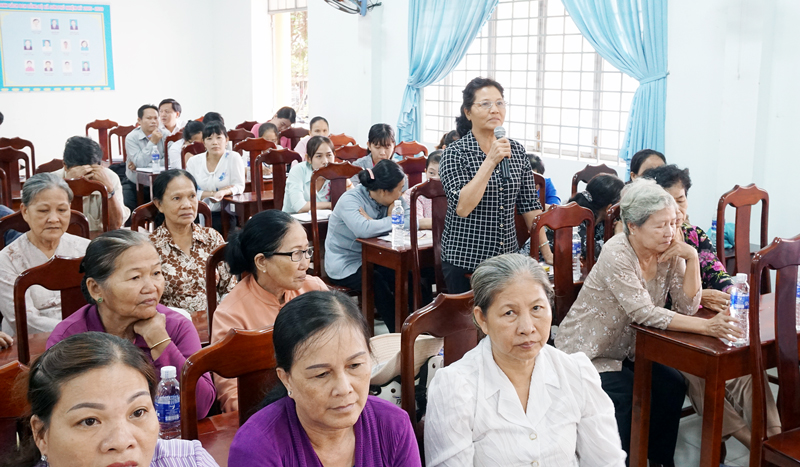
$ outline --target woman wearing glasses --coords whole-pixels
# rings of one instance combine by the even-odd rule
[[[457,130],[462,137],[446,147],[441,161],[439,174],[448,199],[448,204],[442,241],[442,267],[449,293],[462,293],[471,289],[468,277],[484,259],[519,250],[514,217],[516,211],[520,211],[529,227],[536,215],[542,212],[542,206],[536,193],[532,167],[522,145],[506,138],[497,139],[494,134],[495,128],[503,125],[506,114],[506,103],[503,99],[503,86],[489,78],[474,78],[464,89],[460,116],[456,120]],[[546,262],[552,263],[552,254],[543,229],[538,247]],[[503,176],[503,166],[507,167],[507,175]]]
[[[269,210],[258,213],[248,220],[243,229],[232,234],[226,248],[226,259],[233,275],[247,274],[223,300],[213,316],[211,343],[222,340],[231,328],[255,330],[272,325],[281,308],[292,299],[304,293],[314,290],[328,290],[325,284],[317,277],[306,274],[312,253],[306,233],[301,224],[290,215],[278,210]],[[215,375],[214,379],[220,404],[225,412],[238,410],[237,380],[221,378]]]

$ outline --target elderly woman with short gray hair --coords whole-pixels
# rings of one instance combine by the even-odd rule
[[[606,243],[597,262],[586,279],[572,307],[560,326],[555,341],[556,347],[568,353],[582,352],[590,358],[600,374],[603,388],[614,402],[617,422],[623,447],[629,453],[632,404],[635,341],[635,332],[629,324],[636,323],[653,327],[721,337],[742,335],[729,315],[719,314],[708,320],[690,316],[697,312],[701,295],[701,278],[697,250],[683,242],[681,229],[676,226],[678,209],[673,197],[652,180],[638,178],[624,189],[620,205],[623,230]],[[677,370],[654,363],[649,448],[650,465],[672,465],[681,411],[686,389],[684,379]],[[672,299],[674,312],[664,308],[668,294]]]
[[[161,260],[157,251],[146,235],[128,230],[115,230],[102,234],[90,242],[80,268],[84,271],[82,291],[89,304],[81,308],[56,326],[47,341],[47,349],[71,335],[87,332],[105,332],[127,340],[139,347],[158,372],[165,366],[175,366],[179,375],[187,358],[201,349],[199,336],[192,322],[177,312],[159,304],[164,288],[164,278],[161,271]],[[217,396],[209,374],[204,374],[198,382],[196,394],[198,417],[204,419]]]
[[[42,173],[33,176],[27,180],[23,187],[20,211],[30,230],[0,251],[0,310],[3,316],[2,331],[13,336],[16,332],[16,322],[14,306],[14,284],[19,274],[27,270],[45,263],[56,255],[63,257],[83,257],[90,240],[67,233],[71,215],[70,204],[73,198],[72,191],[63,179],[51,173]],[[60,292],[47,290],[39,286],[33,286],[26,292],[26,304],[28,328],[27,332],[32,333],[51,332],[61,320],[61,299]]]

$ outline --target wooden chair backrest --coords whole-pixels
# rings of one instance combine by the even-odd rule
[[[154,221],[158,211],[153,202],[151,201],[136,208],[131,215],[131,230],[138,231],[142,228],[149,231],[155,230]],[[203,215],[203,225],[206,227],[212,227],[211,212],[209,206],[201,200],[198,203],[198,215]]]
[[[604,222],[604,243],[614,236],[614,223],[621,220],[620,206],[619,202],[609,207],[606,211],[606,218]]]
[[[603,164],[594,166],[588,165],[583,169],[574,174],[572,181],[571,196],[574,196],[577,192],[578,183],[581,182],[587,183],[595,176],[602,173],[617,175],[617,171]]]
[[[225,260],[226,247],[227,243],[217,247],[212,253],[207,260],[205,269],[206,279],[207,312],[208,320],[208,329],[209,339],[212,335],[213,316],[218,305],[216,292],[217,288],[216,271],[219,264]]]
[[[40,165],[36,168],[34,174],[53,172],[64,168],[63,159],[53,159],[53,160]]]
[[[31,167],[27,169],[26,173],[29,178],[30,174],[30,171],[36,167],[35,154],[35,150],[32,142],[18,137],[10,138],[0,137],[0,147],[11,147],[18,150],[22,150],[26,148],[30,149],[30,161]]]
[[[272,166],[273,186],[273,209],[282,210],[287,179],[288,168],[294,161],[301,163],[303,158],[297,153],[288,149],[270,149],[257,157],[254,164],[255,174],[253,185],[255,185],[257,180],[262,180],[262,164],[266,163]],[[257,208],[260,213],[263,209],[262,190],[257,188],[256,192],[257,204]]]
[[[0,167],[0,204],[10,207],[12,204],[12,197],[11,193],[10,182],[7,173]]]
[[[256,175],[256,166],[255,161],[258,156],[271,149],[276,149],[277,146],[272,142],[261,138],[250,137],[240,142],[234,146],[234,150],[240,153],[246,161],[249,160],[250,171],[251,189],[252,192],[260,191],[260,187],[256,190],[256,183],[253,182],[259,178]]]
[[[231,329],[223,339],[202,349],[189,357],[185,362],[182,370],[180,390],[181,394],[181,419],[182,439],[198,439],[196,395],[197,382],[204,373],[213,372],[225,378],[238,378],[239,424],[243,424],[254,412],[270,388],[278,383],[272,338],[272,326],[258,330],[249,330]]]
[[[18,360],[26,365],[30,363],[30,352],[28,340],[27,311],[25,296],[28,289],[35,284],[49,290],[61,292],[61,304],[62,320],[66,318],[86,304],[81,288],[81,284],[84,274],[79,270],[83,258],[64,258],[55,256],[47,262],[22,272],[17,278],[14,285],[14,304],[16,324],[16,338],[18,349]]]
[[[29,372],[29,368],[18,361],[12,361],[0,367],[0,394],[4,394],[0,401],[0,457],[7,458],[17,449],[17,434],[22,440],[23,436],[19,429],[21,420],[30,410],[27,399],[26,386],[23,382]]]
[[[186,154],[191,154],[192,156],[201,154],[206,152],[205,145],[201,142],[196,142],[182,148],[181,153],[181,159],[182,169],[186,170],[186,163],[188,158]]]
[[[8,175],[10,187],[13,193],[21,191],[22,184],[20,180],[20,165],[19,161],[23,161],[25,166],[26,180],[30,177],[30,163],[28,155],[24,152],[10,147],[0,147],[0,166]]]
[[[749,337],[751,343],[761,341],[760,324],[760,316],[761,292],[763,279],[771,271],[776,271],[776,290],[774,294],[774,326],[775,340],[773,344],[778,358],[777,369],[780,392],[777,402],[783,432],[800,429],[800,370],[797,363],[800,356],[796,326],[795,301],[800,260],[800,235],[790,239],[777,238],[768,246],[755,254],[751,264],[749,279],[750,292]],[[765,374],[766,368],[762,345],[751,345],[749,347],[753,391],[751,456],[756,456],[755,461],[752,457],[750,465],[762,465],[762,443],[767,440],[765,389],[769,391]]]
[[[432,179],[411,188],[410,197],[410,223],[409,230],[416,233],[418,226],[417,200],[421,195],[431,200],[434,267],[436,284],[438,293],[446,292],[447,288],[442,271],[441,252],[441,239],[444,228],[447,205],[447,199],[441,181],[437,179]],[[419,255],[419,241],[416,235],[411,235],[411,246],[413,262],[412,269],[414,300],[414,310],[420,309],[423,305],[421,291],[421,267]]]
[[[301,127],[291,127],[279,133],[281,138],[288,138],[291,142],[289,149],[294,149],[297,145],[300,139],[301,139],[309,134],[309,130]]]
[[[351,146],[344,146],[340,147],[335,150],[335,157],[342,161],[347,162],[352,162],[363,157],[367,155],[368,152],[367,149],[357,145],[353,145]]]
[[[428,151],[427,147],[415,141],[409,142],[402,142],[396,145],[394,149],[394,153],[399,155],[403,157],[404,159],[410,157],[417,157],[421,152],[426,159],[428,155]]]
[[[408,414],[417,435],[421,453],[422,449],[422,430],[417,422],[414,380],[414,342],[420,334],[427,334],[444,339],[444,366],[449,365],[462,358],[464,354],[476,346],[479,341],[479,332],[473,322],[473,291],[457,295],[441,294],[430,304],[408,316],[403,324],[401,332],[401,406]]]
[[[408,178],[408,186],[414,186],[420,184],[422,181],[422,175],[426,170],[427,158],[420,156],[422,157],[411,157],[405,158],[397,164],[402,168],[402,169]]]
[[[252,128],[259,122],[254,121],[244,121],[236,126],[235,129],[244,129],[251,132]]]
[[[0,250],[6,246],[4,236],[7,231],[12,230],[22,233],[29,231],[30,228],[19,210],[0,219]],[[68,233],[86,238],[90,238],[90,230],[87,218],[81,211],[71,210],[71,216],[67,231]]]
[[[717,238],[711,240],[716,242],[717,257],[725,264],[724,232],[726,207],[730,205],[735,208],[734,265],[733,270],[726,271],[732,276],[738,273],[748,273],[751,269],[750,238],[751,212],[752,206],[761,203],[760,248],[765,248],[768,243],[768,231],[769,197],[767,191],[758,187],[754,183],[743,187],[736,185],[732,189],[721,196],[717,208]],[[762,293],[768,293],[771,288],[769,277],[765,277],[762,283],[763,288]]]
[[[328,136],[334,146],[335,150],[338,150],[339,147],[344,146],[349,144],[356,145],[356,139],[343,133],[340,134],[332,135]]]
[[[169,169],[169,144],[178,144],[182,146],[183,142],[183,130],[181,130],[176,133],[165,138],[164,145],[164,166],[165,170]]]
[[[111,160],[109,145],[109,135],[108,131],[118,125],[118,123],[108,119],[104,120],[96,120],[87,124],[86,123],[85,132],[86,136],[89,137],[89,129],[95,129],[98,133],[98,141],[103,153],[103,160],[107,161]]]
[[[515,226],[519,248],[521,248],[529,238],[529,230],[525,220],[521,213],[515,209]],[[544,196],[546,183],[543,176],[534,172],[534,182],[537,193],[541,194],[539,199],[542,205],[543,210],[545,209]],[[532,249],[537,249],[536,247],[537,243],[532,245]]]
[[[234,148],[234,151],[238,143],[254,136],[249,130],[240,129],[227,130],[229,140]]]
[[[125,142],[125,140],[128,134],[135,129],[137,125],[132,125],[128,126],[119,126],[112,128],[109,132],[109,142],[112,136],[116,136],[118,145],[118,152],[122,157],[123,163],[127,162],[127,152]],[[110,153],[110,157],[113,161],[113,154]],[[109,146],[109,152],[111,149]]]
[[[553,206],[547,211],[537,216],[534,220],[530,231],[531,245],[531,255],[534,259],[538,259],[538,249],[534,247],[538,242],[540,229],[548,227],[554,231],[554,274],[555,308],[553,312],[553,325],[558,326],[566,315],[575,300],[582,285],[582,281],[574,282],[571,250],[572,244],[572,229],[579,226],[585,221],[587,226],[585,261],[587,275],[593,266],[595,245],[594,238],[594,215],[592,211],[579,205],[574,202],[561,206]]]
[[[332,211],[339,199],[346,190],[346,186],[347,180],[359,173],[362,169],[347,162],[329,163],[313,172],[310,181],[310,208],[312,223],[312,242],[314,250],[313,255],[313,261],[315,273],[321,278],[326,278],[323,262],[324,256],[323,247],[319,231],[319,225],[316,204],[317,206],[316,195],[314,191],[317,178],[321,177],[331,182],[330,183],[331,209]]]
[[[102,183],[81,177],[76,179],[66,179],[66,181],[72,191],[74,196],[71,205],[71,209],[78,211],[83,212],[83,197],[88,196],[95,192],[99,192],[101,199],[101,212],[103,228],[103,232],[109,231],[109,202],[107,189]]]

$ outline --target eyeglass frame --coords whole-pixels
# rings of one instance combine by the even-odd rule
[[[294,250],[290,252],[275,252],[271,254],[274,256],[276,255],[281,256],[287,256],[294,262],[298,262],[302,261],[302,257],[295,259],[294,258],[295,253],[299,253],[304,255],[306,259],[310,259],[313,257],[313,253],[314,247],[310,245],[307,249],[303,250],[297,249],[299,250]]]
[[[509,103],[503,99],[495,101],[486,100],[478,102],[473,102],[473,106],[477,105],[477,106],[486,111],[491,111],[492,107],[497,106],[498,110],[502,110],[508,108]],[[488,107],[484,105],[486,103]]]

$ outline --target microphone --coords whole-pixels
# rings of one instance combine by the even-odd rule
[[[504,158],[500,163],[500,167],[501,175],[503,179],[508,180],[511,178],[509,165],[508,158]],[[499,126],[494,129],[494,135],[498,140],[506,137],[506,131],[503,126]]]

